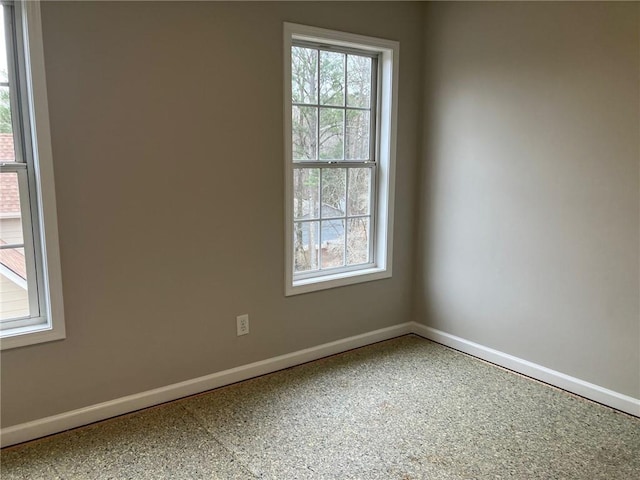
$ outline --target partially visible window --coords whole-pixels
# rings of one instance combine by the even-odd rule
[[[285,141],[287,181],[287,237],[286,242],[287,268],[286,291],[288,295],[383,278],[391,276],[391,242],[394,158],[395,90],[396,86],[398,44],[394,42],[293,24],[285,24]]]
[[[54,190],[41,32],[39,2],[14,2],[2,0],[0,12],[0,332],[2,349],[64,338],[64,329]]]

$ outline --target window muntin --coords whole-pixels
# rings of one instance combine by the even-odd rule
[[[286,250],[285,293],[289,295],[384,278],[391,276],[391,264],[395,159],[395,120],[396,116],[398,43],[391,41],[293,24],[285,23],[285,110]]]
[[[0,338],[0,348],[5,349],[65,338],[54,187],[39,2],[28,2],[1,0],[0,5]]]

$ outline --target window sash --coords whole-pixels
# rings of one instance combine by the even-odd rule
[[[285,22],[283,26],[284,42],[284,113],[285,209],[285,296],[295,295],[388,278],[392,276],[396,149],[396,125],[397,115],[399,42],[385,39]],[[351,271],[326,271],[321,274],[316,270],[308,274],[310,278],[300,278],[307,275],[303,271],[294,276],[294,268],[296,259],[294,223],[294,169],[299,168],[326,168],[365,167],[368,163],[375,166],[375,183],[371,186],[375,204],[370,217],[372,224],[369,232],[374,245],[375,264],[344,268]],[[374,135],[369,135],[375,149],[369,160],[353,164],[346,160],[312,160],[309,141],[293,143],[296,138],[310,138],[308,127],[306,137],[296,137],[296,109],[302,109],[296,103],[311,102],[310,107],[320,108],[319,102],[326,98],[299,94],[291,87],[298,87],[293,83],[296,66],[293,47],[311,48],[377,58],[377,65],[372,70],[372,79],[375,83],[371,91],[371,105],[375,110],[370,113]],[[360,156],[364,144],[360,143],[360,149],[348,150]],[[346,103],[330,101],[346,108]],[[333,146],[332,154],[338,154]],[[294,155],[302,160],[293,160]],[[363,105],[356,100],[356,105]]]
[[[8,83],[10,98],[10,103],[12,122],[12,127],[14,142],[15,162],[20,163],[26,163],[25,148],[23,128],[24,123],[23,116],[23,109],[28,106],[21,101],[21,87],[18,78],[23,78],[20,66],[19,43],[19,36],[21,28],[20,23],[17,19],[17,11],[12,2],[3,2],[2,7],[4,11],[4,18],[5,38],[8,74]]]
[[[318,94],[316,103],[295,102],[291,99],[291,107],[313,107],[318,109],[318,122],[316,135],[317,157],[316,161],[320,161],[319,142],[320,131],[319,124],[319,108],[325,108],[339,109],[344,111],[343,138],[343,158],[340,162],[353,161],[345,159],[347,114],[348,110],[357,111],[370,111],[369,144],[369,161],[375,162],[377,157],[378,133],[378,109],[379,97],[378,86],[380,74],[379,53],[353,48],[293,39],[291,43],[291,48],[298,47],[312,49],[318,51],[317,66],[317,90]],[[324,105],[320,104],[320,51],[334,52],[371,58],[371,87],[369,107],[358,107],[348,106],[348,69],[347,62],[345,62],[345,79],[344,106]],[[301,161],[291,159],[295,164]],[[291,71],[291,64],[288,69]]]
[[[0,165],[0,173],[13,172],[17,173],[27,280],[29,317],[0,319],[0,331],[5,331],[9,329],[46,323],[46,319],[42,314],[42,307],[45,301],[43,279],[38,273],[43,267],[41,250],[39,220],[37,205],[37,183],[31,149],[26,147],[31,144],[29,106],[25,83],[22,79],[26,80],[26,64],[24,52],[22,20],[20,10],[11,2],[1,2],[4,13],[4,21],[10,103],[15,156],[15,162],[5,162]]]
[[[319,254],[318,269],[306,271],[295,271],[295,261],[291,263],[292,273],[294,281],[305,279],[354,271],[374,267],[376,263],[375,253],[376,249],[375,240],[376,217],[377,179],[377,166],[372,162],[351,162],[347,165],[342,161],[328,162],[322,162],[308,161],[303,164],[295,163],[291,165],[293,171],[300,169],[319,169],[321,172],[323,168],[341,168],[347,171],[345,182],[345,216],[323,217],[321,212],[322,208],[322,174],[320,174],[319,190],[320,194],[320,209],[318,218],[300,219],[296,220],[294,216],[290,220],[294,227],[293,232],[295,232],[295,225],[307,222],[338,221],[345,221],[344,256],[347,252],[347,243],[348,236],[347,231],[349,219],[365,218],[369,219],[369,229],[368,262],[354,265],[346,265],[346,257],[344,261],[345,265],[337,267],[322,267],[322,253]],[[369,190],[369,214],[348,215],[349,198],[349,169],[366,168],[370,169]],[[292,243],[292,251],[290,255],[294,256],[295,239]],[[295,197],[292,195],[292,202]],[[293,182],[291,188],[293,189]]]
[[[380,72],[378,61],[379,53],[352,48],[292,39],[291,48],[296,47],[312,49],[317,51],[317,101],[314,103],[290,101],[291,107],[309,107],[317,109],[318,115],[316,133],[316,160],[291,160],[290,165],[292,172],[301,168],[318,169],[339,168],[346,169],[345,198],[345,216],[323,219],[321,213],[317,219],[295,220],[292,213],[292,218],[288,219],[295,233],[295,225],[308,221],[318,222],[334,220],[344,222],[343,266],[335,267],[322,267],[322,253],[320,248],[318,259],[318,268],[310,271],[295,271],[295,261],[291,261],[292,277],[295,281],[368,269],[376,266],[376,201],[378,189],[376,161],[378,146],[378,118],[377,114],[379,98],[378,83]],[[345,56],[344,105],[322,105],[320,95],[320,51],[338,52],[348,55],[354,55],[371,58],[371,84],[369,107],[358,107],[348,106],[348,68]],[[338,160],[320,160],[320,119],[319,114],[321,108],[329,108],[344,111],[343,134],[343,158]],[[346,141],[347,111],[369,111],[369,159],[360,160],[346,160]],[[349,195],[349,170],[354,168],[369,168],[371,172],[369,182],[369,215],[348,215]],[[369,222],[368,262],[354,265],[347,265],[347,260],[348,220],[353,218],[367,218]],[[322,208],[322,175],[320,175],[320,211]],[[294,258],[295,239],[293,239],[290,255]],[[288,187],[293,192],[293,175],[291,175],[291,183]],[[295,195],[291,195],[292,203]]]
[[[18,101],[21,117],[14,117],[19,126],[14,128],[14,134],[22,137],[14,139],[18,149],[23,148],[22,154],[18,154],[23,161],[2,166],[1,170],[21,164],[26,172],[30,211],[22,213],[29,217],[35,261],[37,288],[40,316],[14,321],[0,332],[0,349],[4,350],[58,340],[66,338],[56,203],[46,78],[44,63],[43,40],[40,1],[7,2],[1,0],[1,5],[13,6],[13,42],[7,55],[13,55],[13,65],[16,73],[13,77],[14,94]]]
[[[10,324],[15,320],[21,320],[27,318],[40,319],[40,305],[38,291],[38,285],[36,267],[36,259],[30,215],[24,213],[30,213],[30,206],[28,186],[27,170],[23,164],[19,164],[14,167],[3,163],[2,168],[2,173],[8,173],[13,172],[17,174],[22,225],[22,230],[23,240],[22,244],[5,245],[4,247],[20,248],[24,249],[27,280],[27,285],[29,308],[29,316],[27,317],[0,319],[0,330],[4,330]],[[41,323],[38,319],[35,323]]]

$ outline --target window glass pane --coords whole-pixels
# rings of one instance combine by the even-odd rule
[[[324,105],[331,105],[344,106],[345,72],[345,55],[340,53],[333,52],[321,51],[320,54],[320,103]]]
[[[339,217],[344,217],[346,208],[346,169],[340,168],[327,168],[322,170],[322,218]]]
[[[20,201],[18,178],[18,174],[14,172],[5,172],[0,174],[0,244],[23,244],[23,236]]]
[[[370,214],[371,192],[371,169],[367,168],[354,168],[349,170],[348,203],[348,215],[366,215]]]
[[[344,265],[344,220],[329,220],[322,221],[321,232],[322,260],[321,268],[339,267]]]
[[[317,160],[317,108],[313,107],[304,107],[292,106],[292,130],[293,152],[293,160]]]
[[[29,303],[27,286],[25,257],[23,248],[11,249],[0,249],[0,321],[22,317],[29,316]]]
[[[15,161],[15,155],[12,125],[9,91],[9,87],[0,87],[0,162],[9,162]]]
[[[318,79],[317,75],[318,61],[318,51],[312,49],[297,47],[292,47],[292,66],[291,70],[292,76],[292,101],[295,103],[306,103],[317,104],[317,93]]]
[[[297,220],[309,220],[319,218],[320,190],[320,169],[294,169],[294,218]]]
[[[333,108],[320,108],[320,160],[342,160],[344,157],[344,110]]]
[[[369,224],[370,222],[368,217],[364,217],[360,218],[354,218],[348,219],[347,244],[347,265],[353,265],[367,263],[369,262],[369,237]]]
[[[318,270],[318,265],[319,253],[318,249],[319,239],[319,222],[299,222],[294,224],[294,272],[299,272],[313,270]]]
[[[369,141],[370,133],[370,112],[366,110],[347,110],[346,141],[346,159],[353,160],[370,160],[370,145]]]
[[[370,57],[365,57],[353,55],[347,55],[347,91],[348,95],[347,102],[347,106],[354,107],[370,108],[371,86],[371,82],[372,76],[371,72],[372,60]]]
[[[8,82],[7,50],[6,41],[5,17],[4,12],[6,7],[0,7],[0,82]]]

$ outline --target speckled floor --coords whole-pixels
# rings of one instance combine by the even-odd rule
[[[1,479],[254,479],[445,479],[640,479],[640,419],[623,414],[501,369],[415,336],[406,336],[199,395],[1,451]]]

